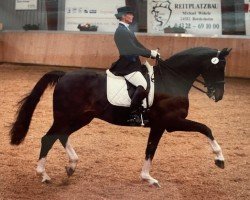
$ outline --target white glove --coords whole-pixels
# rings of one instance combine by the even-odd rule
[[[160,58],[160,53],[159,55],[158,50],[151,50],[151,56],[152,58],[156,58],[158,55]]]

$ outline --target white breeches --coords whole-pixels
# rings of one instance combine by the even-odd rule
[[[147,83],[144,77],[141,72],[137,71],[135,72],[133,72],[125,76],[124,76],[126,80],[135,86],[137,86],[135,87],[142,86],[146,91],[147,87]]]

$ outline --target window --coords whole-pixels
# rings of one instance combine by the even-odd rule
[[[110,23],[116,26],[116,20],[114,16],[117,6],[126,4],[132,7],[135,11],[135,20],[132,25],[132,29],[137,32],[160,33],[181,33],[183,32],[192,34],[229,35],[250,35],[250,0],[214,0],[210,1],[204,0],[190,0],[186,1],[176,0],[113,0],[106,1],[100,0],[94,0],[90,2],[101,2],[97,5],[106,10],[98,13],[98,9],[94,12],[94,3],[90,6],[83,6],[86,1],[74,0],[32,0],[23,2],[30,2],[30,5],[24,5],[24,9],[16,9],[16,0],[0,0],[0,22],[3,26],[3,30],[20,30],[24,29],[31,30],[67,30],[65,27],[65,17],[67,13],[66,6],[69,1],[74,2],[75,6],[71,11],[81,12],[84,20],[84,12],[91,12],[98,17],[93,21],[89,20],[99,27],[98,32],[113,32],[115,28],[105,30],[101,29],[101,24],[106,24],[102,20],[104,12],[111,19]],[[73,25],[76,32],[77,30],[77,23],[87,23],[75,17]],[[113,5],[113,1],[118,2],[115,8],[108,10],[107,5]],[[75,2],[79,2],[78,6]]]

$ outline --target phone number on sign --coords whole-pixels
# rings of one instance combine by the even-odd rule
[[[191,23],[177,23],[173,26],[176,27],[180,27],[186,29],[196,28],[201,29],[208,29],[206,30],[214,29],[218,29],[220,28],[220,24],[204,23],[200,23],[196,25],[192,25]]]

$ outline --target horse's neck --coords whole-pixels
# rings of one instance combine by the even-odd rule
[[[155,68],[155,76],[156,92],[170,94],[170,95],[179,96],[188,96],[188,94],[195,80],[199,75],[199,73],[196,69],[188,68],[181,70],[180,69],[176,70],[170,67],[170,68],[163,68],[159,66],[158,66],[156,67]]]

